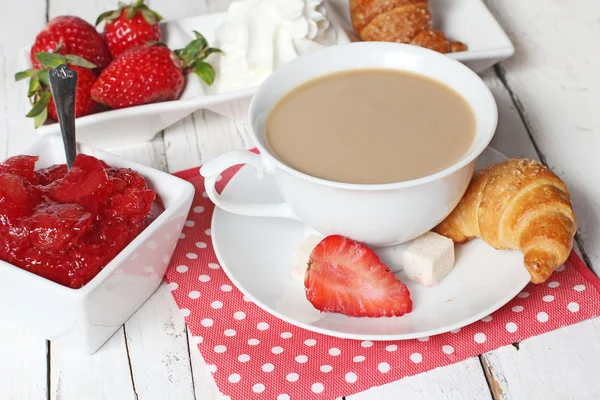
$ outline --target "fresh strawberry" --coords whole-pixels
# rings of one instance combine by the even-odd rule
[[[92,99],[90,94],[92,85],[96,78],[93,68],[97,66],[82,58],[71,54],[65,55],[54,53],[41,52],[36,55],[36,59],[41,65],[41,69],[31,69],[17,73],[15,76],[16,81],[30,77],[28,96],[33,107],[27,115],[27,117],[34,118],[35,129],[42,125],[48,117],[56,121],[58,120],[56,109],[49,85],[48,78],[48,70],[62,64],[68,64],[70,68],[77,72],[78,76],[76,93],[75,116],[80,117],[93,113],[95,111],[96,103]]]
[[[213,83],[215,76],[215,72],[212,66],[204,61],[210,54],[221,51],[210,47],[205,38],[195,31],[196,38],[183,49],[172,51],[162,43],[151,43],[131,48],[119,55],[100,75],[92,87],[92,98],[97,102],[113,108],[122,108],[144,104],[173,100],[177,99],[183,90],[185,81],[184,74],[192,70],[204,81],[209,85]]]
[[[112,57],[115,58],[129,48],[142,45],[148,42],[161,42],[161,31],[158,23],[162,18],[159,14],[152,10],[144,4],[144,0],[139,0],[132,4],[124,4],[120,3],[119,9],[105,12],[100,15],[96,22],[96,26],[105,21],[104,32],[104,38]]]
[[[372,250],[362,244],[338,235],[333,235],[325,238],[314,248],[310,256],[304,282],[307,298],[316,309],[325,312],[335,312],[354,317],[384,317],[401,316],[412,311],[412,303],[408,288],[400,281],[394,275]]]
[[[33,68],[37,69],[41,69],[41,64],[35,56],[41,52],[58,52],[63,55],[70,54],[79,56],[94,64],[101,70],[110,63],[111,59],[108,49],[102,37],[91,24],[78,17],[72,16],[60,16],[52,19],[46,26],[37,36],[33,45],[30,51],[30,57]]]

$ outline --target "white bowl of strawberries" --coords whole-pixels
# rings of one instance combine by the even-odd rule
[[[28,54],[28,69],[16,74],[16,80],[29,79],[28,96],[32,107],[27,116],[33,119],[38,133],[43,135],[60,133],[56,112],[47,81],[47,70],[65,62],[79,73],[76,100],[76,121],[78,141],[104,148],[151,140],[157,133],[196,110],[251,95],[252,91],[242,91],[206,96],[203,91],[214,81],[215,71],[209,62],[221,51],[210,47],[206,38],[196,31],[193,36],[160,22],[161,16],[147,7],[142,0],[101,14],[95,24],[105,23],[102,34],[91,24],[76,16],[60,16],[52,19],[38,35]],[[195,94],[182,96],[184,89]],[[193,72],[199,77],[186,77]]]

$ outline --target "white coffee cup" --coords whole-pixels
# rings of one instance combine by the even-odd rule
[[[431,229],[448,215],[463,195],[473,174],[476,160],[492,139],[497,125],[497,108],[493,95],[478,75],[459,62],[439,53],[416,46],[381,42],[358,42],[330,47],[304,55],[281,66],[262,83],[251,102],[249,110],[249,130],[260,155],[244,150],[235,150],[222,155],[204,165],[199,172],[205,177],[206,192],[215,205],[229,212],[248,216],[289,218],[298,220],[324,235],[339,234],[375,247],[393,245],[413,239]],[[468,153],[452,166],[438,173],[414,180],[387,184],[349,184],[320,179],[295,170],[280,160],[271,149],[265,134],[265,122],[272,107],[291,90],[303,83],[328,73],[363,68],[383,68],[410,71],[430,77],[454,89],[464,97],[471,107],[476,119],[476,137]],[[285,202],[278,204],[254,204],[229,201],[215,191],[216,180],[225,169],[238,164],[251,164],[258,172],[273,175],[277,186]]]

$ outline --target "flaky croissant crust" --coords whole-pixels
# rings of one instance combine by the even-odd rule
[[[454,242],[462,243],[478,236],[496,249],[517,249],[523,252],[525,266],[530,274],[532,283],[541,283],[547,280],[555,269],[565,262],[572,248],[574,235],[578,226],[567,187],[559,178],[542,164],[536,161],[527,159],[510,159],[503,162],[483,169],[475,174],[464,196],[451,214],[434,229],[438,233],[451,238]]]

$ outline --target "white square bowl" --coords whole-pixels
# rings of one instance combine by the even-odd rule
[[[101,347],[150,296],[157,288],[162,280],[182,230],[194,196],[194,187],[190,183],[168,174],[84,145],[79,145],[79,152],[94,156],[115,167],[131,168],[143,175],[151,189],[155,190],[165,206],[165,211],[143,231],[87,284],[79,289],[71,289],[0,260],[0,316],[3,320],[28,330],[53,342],[64,342],[64,346],[79,352],[91,354]],[[36,167],[41,168],[65,162],[62,140],[56,136],[46,136],[22,154],[41,156]]]

